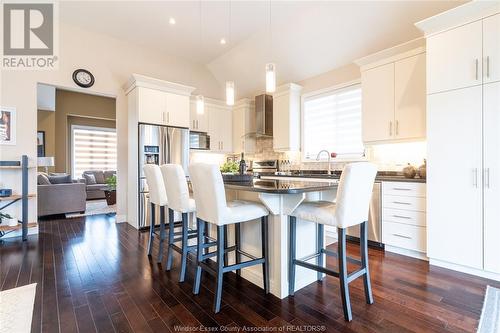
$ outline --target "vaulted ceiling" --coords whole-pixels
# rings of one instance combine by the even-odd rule
[[[67,23],[125,40],[134,44],[156,50],[167,55],[181,57],[206,66],[221,84],[228,79],[236,82],[238,97],[245,97],[264,88],[264,66],[267,61],[276,63],[278,84],[299,81],[350,63],[355,59],[421,36],[413,23],[459,5],[464,1],[234,1],[65,1],[60,3],[60,19]],[[175,18],[176,25],[169,25],[169,17]],[[221,37],[227,40],[226,46],[219,43]],[[268,13],[271,7],[271,21]]]

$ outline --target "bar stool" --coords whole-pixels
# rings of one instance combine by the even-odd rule
[[[268,237],[268,210],[262,205],[254,202],[238,201],[226,202],[225,190],[221,173],[216,165],[197,163],[190,166],[190,178],[192,183],[197,210],[198,241],[197,246],[197,265],[193,293],[198,294],[200,288],[202,269],[216,276],[216,288],[214,306],[214,313],[220,312],[222,294],[223,274],[227,272],[236,270],[255,265],[262,264],[263,272],[263,282],[265,293],[269,293]],[[226,246],[224,227],[261,218],[262,248],[262,257],[258,258],[241,250],[238,243],[230,247]],[[217,226],[217,238],[215,242],[204,236],[205,221]],[[236,251],[236,264],[228,264],[224,257],[230,251]],[[217,268],[213,269],[205,260],[212,257],[217,257]],[[203,250],[216,245],[216,251],[204,254]],[[251,259],[241,263],[240,255]]]
[[[185,278],[187,262],[188,252],[196,252],[196,245],[189,246],[188,241],[192,238],[196,238],[197,230],[189,230],[189,214],[196,212],[195,201],[189,197],[189,191],[184,170],[180,165],[172,164],[165,164],[160,167],[162,173],[167,195],[169,199],[169,230],[167,254],[167,261],[166,270],[168,271],[172,268],[173,254],[173,249],[181,254],[181,268],[179,282],[184,282]],[[174,225],[174,211],[182,214],[181,232],[176,233]],[[177,246],[175,243],[181,241],[181,247]],[[178,235],[182,236],[179,238],[173,238]]]
[[[152,256],[152,250],[155,233],[155,207],[160,206],[160,239],[159,252],[157,262],[162,262],[163,250],[163,244],[165,237],[165,210],[168,204],[166,191],[160,168],[157,164],[146,164],[143,168],[149,190],[149,196],[151,208],[150,213],[150,230],[149,232],[150,236],[148,244],[148,256]]]
[[[344,317],[347,322],[352,320],[349,292],[349,283],[359,277],[363,276],[365,296],[367,304],[373,303],[368,263],[367,230],[368,211],[374,182],[377,170],[375,165],[367,162],[347,164],[341,175],[335,203],[322,201],[306,202],[299,205],[289,217],[289,294],[293,296],[295,289],[295,269],[297,265],[318,271],[318,280],[322,279],[323,273],[339,278]],[[302,259],[296,259],[296,218],[318,224],[317,253]],[[360,239],[361,261],[346,256],[346,228],[360,224]],[[337,226],[338,238],[338,253],[327,250],[323,247],[324,225]],[[338,258],[339,272],[323,267],[323,255],[334,256]],[[347,261],[360,265],[359,269],[349,274],[347,270]],[[317,266],[306,261],[317,257]]]

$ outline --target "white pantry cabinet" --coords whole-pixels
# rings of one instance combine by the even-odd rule
[[[362,89],[362,122],[363,142],[368,143],[373,143],[422,139],[426,137],[426,118],[425,114],[426,106],[425,59],[424,49],[416,49],[386,60],[387,64],[380,60],[374,65],[370,64],[362,67],[361,79]]]
[[[204,110],[202,114],[198,114],[196,105],[196,101],[192,100],[190,104],[190,130],[200,132],[208,132],[209,128],[209,112],[208,112],[205,107]]]
[[[499,44],[500,36],[500,14],[499,14],[483,19],[483,42],[484,70],[483,69],[485,83],[500,81],[500,42]]]
[[[443,93],[429,95],[428,100],[427,191],[428,249],[427,254],[431,258],[475,268],[482,269],[483,237],[482,208],[482,156],[481,152],[482,142],[482,86],[477,86]]]
[[[273,147],[275,151],[300,151],[300,115],[301,93],[302,87],[296,84],[290,83],[285,85],[278,87],[273,95]]]
[[[205,109],[209,114],[209,128],[208,133],[210,136],[210,150],[215,152],[226,153],[232,153],[232,109],[224,105],[210,104],[205,103]]]
[[[483,130],[484,144],[483,148],[484,154],[484,269],[488,271],[500,274],[500,207],[499,203],[500,195],[500,153],[499,149],[500,143],[500,82],[484,85],[483,96],[484,96],[483,107]]]

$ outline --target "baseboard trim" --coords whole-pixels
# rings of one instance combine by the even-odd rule
[[[388,252],[394,253],[419,259],[427,261],[429,261],[429,259],[426,255],[425,253],[407,249],[397,247],[385,244],[385,250]]]
[[[460,265],[436,259],[430,259],[429,261],[430,265],[436,266],[472,275],[478,276],[480,277],[497,281],[500,281],[500,274],[495,273],[482,270],[465,266]]]
[[[123,214],[118,215],[117,213],[116,218],[116,223],[122,223],[127,222],[127,216]]]

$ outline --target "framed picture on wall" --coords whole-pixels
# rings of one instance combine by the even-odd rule
[[[46,156],[45,145],[45,131],[38,131],[37,134],[37,156],[40,157],[44,157]]]
[[[16,109],[8,107],[0,107],[0,145],[15,145],[16,141]]]

